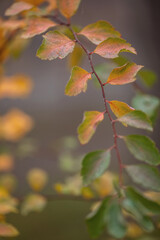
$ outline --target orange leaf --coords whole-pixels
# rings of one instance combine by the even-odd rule
[[[32,89],[32,84],[31,80],[27,77],[22,75],[14,75],[16,76],[9,77],[5,77],[1,79],[0,84],[0,98],[9,97],[9,98],[24,97],[30,93]]]
[[[31,118],[29,116],[22,112],[16,109],[14,109],[12,110],[2,117],[0,119],[0,138],[1,138],[12,141],[16,141],[23,137],[28,131],[30,131],[33,126],[33,122]]]
[[[30,38],[36,35],[40,34],[44,32],[51,27],[53,27],[57,25],[57,24],[50,20],[45,18],[35,17],[36,18],[29,19],[27,23],[27,25],[22,35],[23,38]]]
[[[31,4],[35,6],[39,5],[44,2],[46,2],[46,0],[24,0],[22,1],[30,4]],[[16,1],[20,2],[23,0],[17,0]]]
[[[110,101],[110,103],[109,101],[110,107],[112,111],[115,115],[118,119],[119,118],[128,113],[134,110],[135,110],[135,109],[131,107],[127,104],[123,102],[112,100],[114,101]],[[123,125],[127,126],[126,124]]]
[[[58,0],[58,7],[61,13],[64,17],[69,18],[73,16],[76,12],[78,8],[81,1],[82,0]]]
[[[132,45],[128,43],[123,39],[119,38],[108,38],[108,39],[102,42],[98,45],[94,51],[94,53],[95,53],[105,58],[116,58],[120,52],[130,52],[136,54],[136,52],[134,48],[130,46]]]
[[[25,2],[16,2],[18,3],[14,3],[6,10],[5,15],[8,16],[13,16],[18,14],[26,10],[28,10],[32,8],[34,6],[30,4]]]
[[[51,12],[53,10],[57,8],[57,0],[48,0],[46,1],[50,4],[47,6],[47,12]]]
[[[75,44],[75,42],[70,39],[63,34],[57,31],[52,32],[51,30],[50,32],[49,32],[43,36],[44,38],[44,39],[41,46],[40,47],[37,52],[37,56],[42,59],[45,60],[52,60],[58,58],[62,59],[68,55],[69,53],[73,51]]]
[[[88,79],[91,79],[91,74],[89,73],[85,70],[77,66],[76,66],[74,67],[73,67],[72,71],[71,76],[65,90],[65,94],[69,96],[73,96],[78,95],[81,91],[85,92],[87,88],[87,83]]]
[[[1,222],[0,225],[0,236],[5,237],[13,237],[19,235],[19,234],[16,228],[14,227],[10,224],[3,222]]]
[[[97,126],[104,118],[104,113],[102,112],[94,111],[84,112],[84,117],[83,121],[78,128],[78,136],[81,144],[85,144],[88,143],[91,138],[95,132]]]
[[[13,169],[14,161],[13,162],[13,157],[11,155],[4,153],[2,154],[0,154],[0,171],[9,171]]]
[[[120,37],[120,33],[114,29],[112,25],[106,21],[100,20],[95,23],[88,25],[81,30],[79,34],[80,34],[88,38],[91,42],[95,44],[99,44],[100,43],[108,38],[113,37]]]
[[[139,65],[137,65],[134,63],[126,63],[126,64],[120,67],[113,69],[111,73],[108,78],[107,82],[105,83],[108,83],[112,85],[121,85],[133,82],[137,79],[135,77],[137,73],[143,66]]]

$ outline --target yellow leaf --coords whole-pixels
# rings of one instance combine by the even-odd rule
[[[82,61],[84,54],[84,52],[82,48],[77,45],[76,45],[73,51],[69,56],[68,61],[69,68],[73,68],[75,66],[81,65],[80,64]]]
[[[100,122],[104,119],[104,113],[102,112],[94,111],[84,112],[84,117],[83,121],[78,128],[78,137],[80,141],[81,144],[86,144],[91,138],[95,132],[96,128]]]
[[[27,3],[30,4],[31,4],[35,6],[39,5],[44,2],[46,2],[46,0],[24,0],[22,1]],[[17,0],[17,2],[21,2],[22,0]]]
[[[14,109],[12,110],[2,117],[0,119],[0,138],[1,138],[12,141],[16,141],[23,137],[27,132],[31,130],[33,126],[33,122],[31,118],[29,116],[17,109]]]
[[[75,44],[75,42],[70,39],[63,34],[57,31],[51,31],[44,35],[43,34],[44,39],[41,46],[40,47],[37,52],[37,56],[42,59],[45,60],[52,60],[58,58],[62,59],[67,56],[67,55],[73,51]]]
[[[27,196],[24,201],[22,205],[21,211],[23,215],[27,215],[29,213],[33,211],[35,212],[39,212],[43,210],[46,205],[47,201],[46,201],[45,197],[41,196],[43,195],[35,194],[31,194]]]
[[[98,44],[110,37],[120,37],[120,33],[114,29],[112,25],[106,21],[100,20],[95,23],[91,24],[88,25],[81,30],[79,34],[80,34],[88,38],[92,43],[97,44]]]
[[[133,223],[129,223],[128,226],[127,232],[127,236],[134,239],[138,238],[143,235],[144,232],[143,231],[137,224]]]
[[[131,107],[127,104],[123,102],[112,100],[114,101],[111,101],[109,102],[110,106],[111,109],[113,113],[114,113],[117,118],[119,118],[128,113],[134,110],[135,110],[135,109]]]
[[[32,89],[32,84],[31,79],[26,76],[22,75],[14,75],[16,76],[9,77],[5,77],[1,79],[0,84],[0,98],[8,97],[11,98],[24,97],[30,93]]]
[[[28,10],[32,8],[34,6],[26,2],[21,2],[23,1],[14,3],[6,10],[5,15],[8,16],[13,16],[18,14],[26,10]]]
[[[111,84],[112,85],[121,85],[133,82],[137,79],[135,77],[137,73],[143,66],[135,64],[136,63],[128,63],[120,67],[113,69],[111,73],[108,78],[107,83]]]
[[[41,191],[45,186],[48,180],[48,176],[46,172],[45,171],[41,169],[35,168],[36,169],[31,169],[28,174],[27,177],[28,182],[31,188],[36,191]]]
[[[9,171],[13,169],[14,164],[13,157],[11,155],[7,154],[1,154],[0,157],[0,171]]]
[[[94,53],[95,53],[105,58],[116,58],[120,52],[130,52],[136,54],[136,52],[134,48],[130,46],[132,45],[128,43],[123,39],[119,38],[107,38],[109,39],[105,40],[98,45],[94,51]]]
[[[0,177],[0,186],[4,188],[10,193],[12,193],[15,189],[17,184],[17,180],[15,176],[16,175],[9,174],[5,174],[1,176]]]
[[[27,21],[27,25],[22,34],[22,38],[30,38],[36,35],[40,34],[44,32],[48,29],[57,25],[56,23],[50,20],[45,18],[35,17],[33,18],[32,18]]]
[[[82,0],[58,0],[58,7],[61,13],[64,17],[69,18],[73,16],[76,12],[78,8],[81,1]]]
[[[0,236],[3,237],[14,237],[18,235],[19,235],[19,233],[17,229],[13,226],[10,224],[3,222],[4,223],[0,223]]]
[[[76,66],[74,67],[73,67],[72,71],[71,76],[67,85],[66,86],[65,90],[65,94],[69,96],[73,96],[78,95],[81,91],[85,92],[87,88],[87,83],[88,79],[91,79],[91,74],[89,73],[85,70],[77,66]]]

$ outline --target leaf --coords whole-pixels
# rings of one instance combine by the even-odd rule
[[[84,158],[82,163],[82,167],[81,174],[83,178],[83,183],[86,185],[90,184],[91,182],[102,175],[108,167],[109,163],[110,163],[110,159],[111,155],[110,156],[110,151],[106,151],[98,150],[100,151],[96,151],[88,153]]]
[[[27,177],[27,179],[30,186],[33,190],[37,191],[41,191],[45,186],[48,180],[48,176],[46,172],[46,171],[43,170],[38,168],[33,168],[28,172]]]
[[[145,215],[146,214],[160,214],[160,204],[145,197],[139,192],[133,188],[132,187],[128,187],[125,192],[126,192],[127,199],[128,198],[132,199],[132,200],[139,208],[139,210],[143,211]]]
[[[1,155],[0,153],[0,172],[3,172],[1,171],[5,172],[13,170],[14,164],[14,160],[11,154],[6,153],[2,153]]]
[[[44,35],[43,34],[44,39],[41,46],[40,47],[37,52],[37,56],[42,59],[45,60],[52,60],[58,58],[62,59],[66,57],[67,55],[73,51],[75,44],[75,42],[70,39],[63,34],[57,31],[51,31]]]
[[[95,238],[99,236],[103,231],[106,225],[106,219],[109,203],[110,197],[104,199],[98,208],[92,212],[87,216],[86,221],[89,233],[90,233],[91,237]]]
[[[156,73],[150,70],[145,69],[140,71],[139,71],[138,75],[139,75],[141,79],[145,86],[149,88],[153,87],[154,83],[155,84],[157,80],[157,75],[155,74]]]
[[[61,13],[64,17],[69,18],[73,16],[76,12],[78,8],[81,1],[82,0],[58,0],[58,7]]]
[[[105,40],[99,44],[96,48],[93,53],[95,53],[105,58],[116,58],[120,52],[130,52],[136,54],[136,52],[134,48],[130,46],[132,45],[128,43],[123,39],[119,38],[107,38],[109,39]]]
[[[29,213],[34,211],[35,212],[39,212],[43,210],[46,205],[47,202],[45,198],[42,196],[38,194],[31,194],[27,196],[24,201],[22,205],[21,211],[22,215],[27,215]]]
[[[152,232],[154,230],[154,226],[150,217],[146,216],[143,211],[145,210],[143,209],[142,208],[138,203],[131,198],[127,197],[123,200],[122,204],[125,210],[141,225],[144,230],[148,232]]]
[[[129,150],[134,156],[137,159],[145,162],[151,165],[156,165],[160,164],[160,155],[159,151],[156,147],[154,142],[148,137],[140,135],[127,135],[129,136],[124,136],[123,139],[125,142]]]
[[[32,8],[34,6],[29,3],[24,2],[22,1],[23,2],[18,2],[14,3],[6,10],[5,15],[8,16],[13,16],[18,14],[26,10],[28,10]]]
[[[12,225],[4,222],[0,222],[0,236],[3,237],[14,237],[19,235],[19,233],[17,229]]]
[[[106,83],[106,84],[108,83],[112,85],[121,85],[133,82],[137,79],[135,77],[137,73],[143,66],[135,64],[136,63],[131,63],[129,62],[122,66],[117,68],[113,69]]]
[[[148,189],[151,189],[155,191],[160,191],[160,175],[159,170],[155,167],[150,166],[142,164],[140,165],[134,165],[126,166],[126,170],[129,175],[135,183],[139,184]]]
[[[69,96],[75,96],[82,92],[82,91],[85,92],[87,88],[87,83],[88,79],[91,79],[91,73],[89,73],[85,70],[77,66],[76,66],[74,67],[73,67],[72,71],[71,76],[67,85],[66,86],[65,90],[65,94]]]
[[[119,121],[123,123],[124,125],[124,123],[132,127],[134,127],[147,130],[152,131],[153,131],[152,123],[146,114],[141,111],[135,110],[133,111],[132,111],[128,113],[117,119],[117,121]]]
[[[23,0],[23,1],[31,4],[35,6],[39,5],[44,2],[49,0]],[[16,1],[20,1],[22,0],[18,0]],[[54,1],[55,0],[53,0],[53,1]]]
[[[73,68],[73,67],[81,64],[84,56],[84,52],[82,48],[77,45],[75,45],[75,47],[73,51],[69,56],[68,60],[68,64],[69,68]]]
[[[28,95],[31,92],[32,88],[32,83],[31,79],[24,75],[14,75],[16,76],[6,77],[2,77],[0,83],[0,98],[5,98],[3,97],[11,98],[24,97]]]
[[[138,110],[140,110],[146,113],[149,117],[153,123],[155,122],[157,113],[160,106],[160,99],[156,97],[151,95],[141,94],[137,94],[132,100],[132,105]]]
[[[131,112],[135,110],[127,104],[126,103],[114,100],[113,101],[109,101],[110,107],[112,111],[115,115],[118,119],[119,118],[125,115],[126,114]],[[125,124],[124,122],[124,126],[127,126],[126,122]]]
[[[11,141],[16,141],[23,137],[26,133],[32,129],[33,125],[33,121],[29,116],[17,109],[12,109],[12,110],[2,117],[0,119],[0,138]]]
[[[105,21],[101,20],[95,23],[88,25],[81,30],[79,34],[84,36],[88,38],[92,43],[96,44],[96,45],[100,43],[108,38],[113,37],[120,37],[120,33],[114,29],[114,27],[109,23]]]
[[[116,201],[118,200],[113,200],[110,204],[108,208],[107,217],[107,229],[109,233],[112,237],[119,238],[123,238],[126,234],[127,229],[126,226],[125,220],[123,214],[122,215],[122,210],[120,204]]]
[[[84,117],[83,121],[78,128],[78,134],[79,140],[81,144],[85,144],[88,143],[91,138],[95,132],[96,128],[100,122],[104,119],[104,113],[102,112],[94,111],[84,112]]]
[[[95,71],[101,80],[103,84],[104,83],[106,82],[108,77],[110,73],[113,69],[115,67],[113,63],[109,62],[104,62],[106,63],[102,63],[95,66]],[[100,85],[95,75],[92,76],[94,82],[97,88],[98,86],[100,89]]]
[[[28,20],[26,28],[25,28],[23,33],[22,34],[22,38],[30,38],[37,35],[42,33],[44,32],[51,27],[53,27],[57,25],[56,23],[50,20],[45,18],[36,17]]]

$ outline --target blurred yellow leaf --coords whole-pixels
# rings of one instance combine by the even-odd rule
[[[19,233],[17,229],[13,226],[10,224],[3,222],[4,223],[0,223],[0,236],[5,237],[13,237],[19,235]]]
[[[17,183],[17,180],[15,175],[11,174],[5,174],[1,176],[0,177],[0,186],[4,188],[10,193],[14,191],[16,187]]]
[[[32,169],[28,172],[27,179],[29,184],[32,189],[36,191],[41,191],[45,186],[48,180],[48,176],[46,172],[44,170],[37,168],[33,169]]]
[[[85,199],[90,199],[94,197],[94,193],[92,191],[89,187],[83,187],[81,191],[82,195]]]
[[[82,61],[84,54],[84,52],[82,48],[77,45],[75,45],[75,47],[72,53],[70,54],[68,58],[68,62],[69,68],[73,68],[75,66],[79,66]]]
[[[31,79],[24,75],[14,75],[16,76],[9,77],[5,77],[0,80],[0,98],[8,97],[11,98],[24,97],[30,93],[32,89],[32,84]]]
[[[26,114],[17,109],[12,109],[12,110],[2,117],[0,119],[0,138],[7,140],[14,141],[16,141],[23,137],[26,133],[32,129],[33,125],[33,120]]]
[[[8,171],[12,170],[14,165],[14,161],[12,156],[8,154],[1,154],[0,157],[0,171]]]
[[[93,187],[100,197],[104,197],[109,195],[113,193],[114,191],[113,180],[115,179],[115,175],[111,174],[113,173],[107,172],[104,174],[99,178],[94,181],[93,186]]]
[[[35,212],[39,212],[43,210],[46,205],[46,199],[42,196],[38,194],[31,194],[27,196],[24,201],[22,205],[22,207],[21,211],[23,215],[27,215],[29,213],[33,211]]]
[[[143,231],[137,224],[133,223],[129,223],[128,225],[127,234],[128,237],[135,239],[141,236],[144,232]]]

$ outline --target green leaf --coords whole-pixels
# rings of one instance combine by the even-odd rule
[[[69,96],[73,96],[77,95],[83,91],[84,92],[86,91],[87,87],[87,82],[90,78],[91,80],[91,74],[89,73],[85,70],[77,66],[73,67],[72,71],[71,76],[67,85],[66,86],[65,90],[65,94]]]
[[[104,112],[93,111],[89,111],[84,113],[84,118],[82,122],[78,128],[78,134],[79,140],[81,144],[85,144],[88,143],[91,138],[95,132],[96,128],[100,122],[104,119]]]
[[[106,151],[100,150],[98,151],[92,152],[87,154],[84,158],[82,163],[82,167],[81,174],[83,178],[83,183],[86,185],[90,184],[91,182],[102,175],[108,167],[109,163],[110,163],[110,159],[111,155],[110,156],[110,151]]]
[[[37,56],[42,59],[45,60],[52,60],[58,58],[62,59],[66,57],[67,55],[73,51],[75,44],[75,42],[70,39],[63,34],[57,31],[51,31],[44,35],[43,34],[44,39],[41,46],[40,47],[37,52]]]
[[[127,135],[129,136],[124,136],[123,138],[130,152],[134,155],[136,159],[143,161],[151,165],[156,165],[160,164],[160,154],[157,148],[156,147],[154,142],[148,137],[140,135]]]
[[[125,192],[126,192],[126,196],[131,199],[132,199],[139,208],[144,214],[160,214],[160,204],[158,204],[158,203],[151,200],[145,197],[139,192],[133,188],[132,187],[128,187]]]
[[[134,127],[142,129],[147,129],[145,130],[153,131],[152,123],[151,121],[146,114],[141,111],[135,110],[133,111],[132,111],[128,113],[117,119],[117,121],[119,121],[128,125]]]
[[[116,58],[120,52],[130,52],[136,54],[136,52],[134,48],[130,46],[132,45],[128,43],[123,39],[119,38],[107,38],[109,39],[105,40],[99,44],[96,48],[93,53],[95,53],[105,58]]]
[[[39,212],[43,210],[46,205],[47,201],[46,200],[42,195],[36,194],[31,194],[27,196],[24,201],[22,205],[21,211],[22,215],[26,215],[31,212],[33,211],[35,212]]]
[[[138,110],[140,110],[144,112],[148,115],[152,122],[155,122],[156,117],[158,110],[160,106],[160,99],[154,96],[143,94],[138,94],[133,98],[132,103],[133,107]]]
[[[91,237],[95,238],[99,236],[103,231],[106,225],[106,219],[109,203],[110,197],[104,199],[98,208],[92,212],[87,216],[86,221],[89,233],[90,233]]]
[[[57,24],[50,20],[46,18],[35,17],[30,19],[27,22],[27,26],[25,28],[23,33],[22,34],[22,38],[30,38],[35,36],[44,32],[50,28],[56,26]]]
[[[115,58],[112,60],[113,62],[114,63],[118,66],[122,66],[126,64],[129,60],[125,57],[121,55],[119,56],[116,58]]]
[[[14,237],[19,235],[19,233],[17,229],[12,225],[4,222],[0,222],[0,237]]]
[[[108,38],[113,37],[120,37],[120,33],[114,29],[112,25],[106,21],[100,20],[95,23],[91,24],[88,25],[81,30],[79,34],[83,35],[84,36],[89,39],[92,43],[96,44],[96,45],[100,43]]]
[[[133,199],[127,197],[127,198],[124,199],[122,204],[124,208],[127,212],[131,214],[131,215],[143,228],[145,230],[149,232],[152,232],[154,230],[154,226],[152,222],[151,218],[143,214],[142,209]]]
[[[76,12],[78,8],[81,1],[82,0],[58,0],[58,7],[61,13],[64,17],[69,18],[73,16]]]
[[[138,75],[139,75],[142,81],[145,85],[145,86],[149,88],[153,87],[153,86],[157,80],[157,76],[154,71],[144,69],[144,70],[139,71]]]
[[[18,14],[26,10],[28,10],[34,7],[33,6],[33,5],[30,4],[26,2],[21,1],[23,2],[18,2],[14,3],[6,10],[5,15],[8,16],[13,16]]]
[[[135,77],[137,73],[143,66],[135,64],[136,63],[131,63],[129,62],[122,66],[117,68],[113,69],[107,80],[106,84],[108,83],[112,85],[121,85],[133,82],[137,79]]]
[[[122,210],[120,204],[116,201],[118,200],[113,200],[110,204],[108,208],[107,217],[107,227],[108,231],[111,236],[119,239],[122,238],[126,235],[126,231],[127,231],[126,225],[124,217],[122,213]]]
[[[135,183],[139,184],[148,189],[151,189],[155,191],[160,191],[160,175],[159,170],[155,167],[150,166],[142,164],[140,165],[134,165],[126,166],[126,170],[129,175]]]

